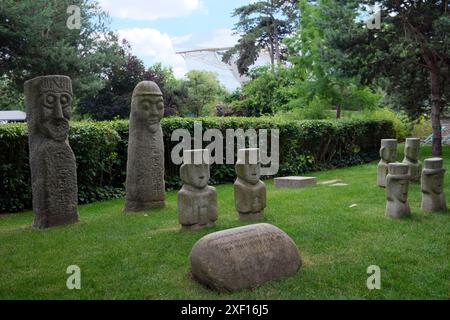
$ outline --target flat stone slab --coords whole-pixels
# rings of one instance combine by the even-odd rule
[[[317,178],[315,177],[292,176],[291,176],[287,177],[274,178],[276,188],[303,188],[309,186],[316,185],[317,183]]]
[[[337,183],[329,185],[329,186],[333,187],[337,187],[348,186],[348,184],[344,183]]]
[[[192,274],[195,279],[208,287],[221,291],[232,291],[247,288],[252,288],[275,279],[294,275],[298,271],[302,264],[299,252],[295,243],[285,232],[270,224],[262,223],[226,230],[210,234],[202,238],[193,246],[190,256]]]
[[[339,179],[334,179],[336,180],[331,180],[323,181],[317,184],[324,185],[329,185],[338,183],[342,183],[343,181]]]

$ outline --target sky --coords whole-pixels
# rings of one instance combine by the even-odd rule
[[[175,53],[179,51],[207,48],[228,47],[232,46],[238,41],[238,36],[233,34],[232,28],[237,21],[236,17],[231,16],[234,9],[251,2],[251,0],[99,0],[100,4],[104,10],[109,12],[111,19],[111,29],[117,31],[120,37],[128,40],[132,46],[132,52],[142,60],[147,67],[160,61],[163,65],[172,67],[176,77],[182,77],[187,71],[185,60]]]

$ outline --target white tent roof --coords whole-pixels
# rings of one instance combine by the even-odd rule
[[[212,48],[208,49],[202,49],[180,52],[176,52],[179,54],[185,59],[188,70],[201,70],[213,72],[217,74],[219,82],[229,91],[233,91],[242,85],[242,83],[248,79],[239,75],[235,61],[231,61],[231,63],[227,64],[222,61],[222,56],[229,48]],[[262,51],[254,65],[252,67],[270,64],[270,55],[266,52]]]
[[[15,111],[0,111],[0,121],[25,121],[26,117],[26,113],[22,111],[17,111],[13,110]]]

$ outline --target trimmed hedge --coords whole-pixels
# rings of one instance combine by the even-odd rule
[[[280,163],[279,176],[301,174],[306,172],[359,164],[377,159],[380,139],[395,137],[392,122],[375,120],[323,121],[286,121],[263,118],[167,118],[162,121],[165,148],[166,172],[166,186],[168,190],[179,189],[181,184],[178,174],[178,166],[171,163],[170,156],[171,150],[179,141],[171,142],[172,132],[176,129],[187,128],[193,137],[194,121],[202,121],[203,131],[210,129],[218,129],[225,135],[225,129],[280,129]],[[119,197],[123,195],[126,173],[128,121],[113,121],[109,122],[71,122],[70,137],[70,144],[76,156],[80,204]],[[27,130],[25,124],[0,124],[0,212],[15,212],[31,208],[31,190],[28,151]],[[211,170],[211,184],[232,182],[235,178],[234,165],[212,165]],[[210,143],[205,141],[204,147]]]

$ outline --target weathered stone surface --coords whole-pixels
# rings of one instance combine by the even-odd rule
[[[443,186],[444,188],[444,180],[445,170],[443,167],[443,158],[430,158],[425,160],[425,163],[421,178],[422,198],[422,202],[421,207],[423,211],[430,212],[444,210],[447,208],[445,196]]]
[[[420,143],[421,143],[419,138],[407,138],[405,144],[405,156],[403,162],[409,166],[409,174],[411,177],[411,182],[419,182],[421,177],[422,165],[421,161],[419,159],[420,147]]]
[[[75,156],[68,142],[69,124],[73,94],[71,81],[69,77],[57,75],[38,77],[25,82],[25,101],[27,112],[27,121],[29,136],[30,161],[33,201],[33,209],[35,216],[33,226],[37,228],[46,228],[59,225],[75,223],[79,220],[77,209],[78,189]]]
[[[226,230],[210,234],[202,238],[194,245],[190,255],[191,268],[194,278],[208,287],[220,290],[236,290],[256,287],[266,282],[283,277],[292,276],[298,271],[302,264],[298,249],[294,242],[285,232],[270,224],[255,224],[247,226]]]
[[[386,215],[395,218],[401,218],[406,217],[410,215],[410,209],[408,201],[408,195],[409,181],[410,177],[408,173],[408,165],[401,163],[389,163],[389,172],[386,179],[386,194],[387,200],[386,211]]]
[[[127,163],[126,191],[125,212],[139,212],[147,209],[163,207],[165,203],[164,160],[164,151],[163,136],[160,121],[164,114],[164,105],[162,93],[159,88],[154,82],[148,81],[142,81],[135,88],[132,97],[129,131],[128,158]]]
[[[255,220],[263,218],[266,205],[266,188],[264,183],[260,179],[260,162],[259,149],[255,148],[251,149],[242,149],[238,150],[238,160],[235,167],[237,178],[234,184],[235,207],[239,215],[240,220]]]
[[[217,211],[217,194],[215,188],[207,185],[210,177],[209,158],[208,150],[200,150],[184,150],[184,163],[180,169],[180,175],[184,184],[178,194],[178,211],[179,221],[183,229],[188,230],[197,230],[206,227],[214,226],[218,216]]]
[[[287,177],[274,178],[276,188],[303,188],[308,186],[312,186],[317,184],[317,178],[313,177],[312,177],[291,176]]]
[[[388,173],[388,167],[389,163],[395,162],[397,157],[397,145],[398,143],[396,139],[382,139],[381,142],[380,155],[381,159],[378,165],[377,185],[380,187],[386,187],[386,177]]]

